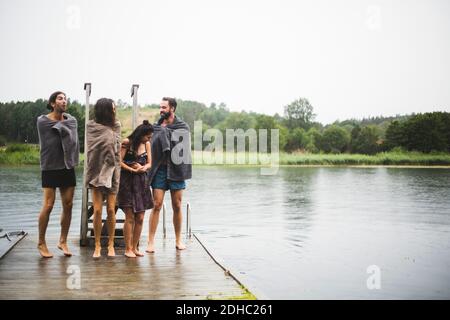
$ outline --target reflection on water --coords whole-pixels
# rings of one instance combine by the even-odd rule
[[[189,181],[183,200],[190,202],[193,210],[192,223],[194,232],[201,233],[207,245],[251,287],[273,299],[345,299],[450,298],[450,200],[448,196],[450,189],[450,169],[338,168],[306,168],[284,167],[275,176],[261,176],[258,168],[230,167],[194,167],[194,179]],[[0,228],[12,230],[23,228],[36,236],[37,218],[41,203],[40,174],[38,167],[0,167]],[[377,265],[381,271],[381,290],[368,290],[366,283],[368,276],[367,267]],[[81,188],[76,189],[71,236],[77,238],[79,230],[81,199]],[[59,232],[59,215],[61,208],[58,197],[48,228],[53,232]],[[77,170],[78,185],[81,186],[82,169]],[[148,227],[146,223],[143,234],[145,238]],[[167,232],[174,232],[170,223]]]

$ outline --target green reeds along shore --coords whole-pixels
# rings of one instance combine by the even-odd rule
[[[40,154],[39,145],[33,144],[16,144],[10,144],[5,147],[0,147],[0,165],[40,165]],[[80,160],[85,159],[81,153]]]
[[[355,154],[328,154],[296,153],[290,153],[280,152],[278,162],[279,165],[312,166],[359,166],[375,165],[386,166],[450,166],[450,153],[433,153],[427,154],[418,152],[396,151],[384,152],[373,155]],[[260,165],[265,166],[271,163],[276,163],[276,158],[270,154],[260,157],[255,153],[236,153],[234,156],[234,163],[239,164],[239,157],[243,165]],[[227,159],[228,154],[224,152],[222,156],[216,157],[210,152],[203,152],[193,151],[193,164],[212,165],[217,164],[217,159],[223,159],[222,164],[227,165],[232,165]]]
[[[283,165],[312,166],[310,165],[337,166],[379,165],[418,166],[450,166],[450,153],[428,153],[397,151],[392,151],[388,152],[384,152],[373,155],[353,154],[323,154],[301,153],[287,153],[281,152],[279,155],[278,164]],[[238,153],[232,154],[224,152],[220,155],[205,151],[201,152],[197,151],[193,151],[193,161],[194,165],[250,165],[261,166],[269,165],[271,160],[275,165],[277,162],[273,155],[269,154],[263,157],[255,153]],[[0,149],[0,164],[5,165],[39,165],[39,146],[30,144],[11,144]],[[80,154],[80,161],[82,162],[84,158],[84,154]],[[216,161],[221,158],[223,161]],[[230,159],[235,159],[230,162]]]
[[[0,148],[0,164],[7,165],[28,165],[39,164],[39,156],[40,158],[39,150],[39,146],[31,144],[10,144],[5,147]]]
[[[291,165],[391,165],[430,166],[450,166],[450,153],[433,153],[427,154],[419,152],[398,152],[392,151],[390,152],[384,152],[373,155],[355,154],[288,154],[284,153],[280,155],[280,164]]]

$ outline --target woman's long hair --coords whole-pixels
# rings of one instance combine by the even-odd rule
[[[113,106],[114,102],[112,99],[106,98],[100,98],[96,103],[94,107],[94,121],[96,122],[113,128],[115,124],[116,120],[115,117],[115,113],[113,110]]]
[[[152,125],[150,124],[148,120],[144,120],[142,124],[135,128],[135,130],[127,137],[129,140],[131,146],[131,150],[136,153],[141,142],[143,136],[153,133],[154,130]]]

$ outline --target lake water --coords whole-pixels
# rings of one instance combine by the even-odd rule
[[[207,246],[251,289],[267,298],[278,299],[450,299],[450,170],[434,168],[408,168],[282,167],[275,176],[261,176],[259,168],[233,167],[206,167],[194,167],[193,176],[184,195],[184,204],[189,201],[193,211],[192,221],[193,231],[201,236]],[[38,214],[42,201],[39,166],[0,167],[0,227],[9,230],[23,229],[36,236]],[[81,189],[77,186],[70,237],[79,237]],[[61,210],[58,198],[48,229],[59,230],[59,214]],[[78,186],[81,187],[82,169],[77,171]],[[168,224],[168,232],[173,232],[172,226]],[[168,221],[172,221],[170,208]],[[147,223],[143,235],[146,239]],[[166,194],[167,205],[170,199]]]

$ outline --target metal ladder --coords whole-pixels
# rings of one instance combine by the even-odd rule
[[[186,209],[186,236],[187,238],[191,238],[192,237],[191,220],[191,207],[189,202],[187,202]],[[163,236],[164,240],[167,236],[166,219],[166,206],[164,202],[163,205],[162,209],[163,213]]]

